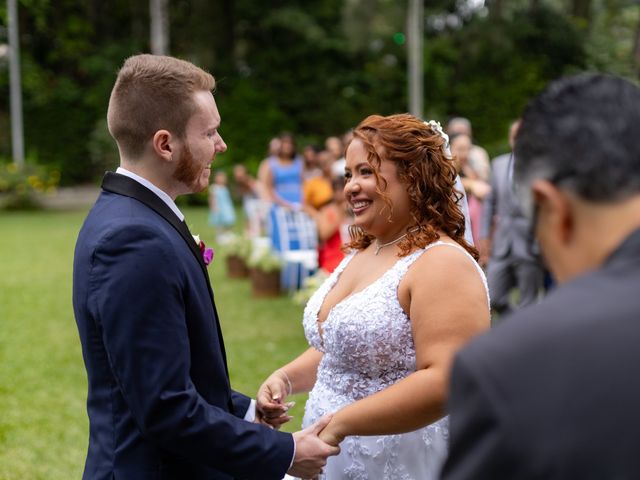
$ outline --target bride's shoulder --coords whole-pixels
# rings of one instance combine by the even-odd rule
[[[466,249],[456,242],[448,238],[441,239],[425,247],[407,274],[422,281],[431,278],[441,281],[448,278],[455,279],[465,278],[471,275],[474,279],[478,277],[479,266],[474,258]]]

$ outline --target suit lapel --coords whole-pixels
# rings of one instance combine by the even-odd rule
[[[201,266],[204,274],[208,277],[205,265],[201,253],[185,223],[179,220],[171,208],[154,193],[150,190],[138,182],[126,176],[110,172],[107,172],[104,177],[102,187],[104,190],[133,198],[143,203],[160,215],[174,227],[185,241]]]
[[[212,304],[215,316],[221,352],[223,357],[225,370],[228,378],[229,376],[225,349],[218,315],[207,269],[201,252],[186,224],[178,218],[168,205],[163,201],[153,192],[138,182],[126,176],[111,172],[106,172],[102,184],[102,189],[114,193],[136,199],[153,210],[161,216],[173,226],[187,244],[198,262],[204,275]]]

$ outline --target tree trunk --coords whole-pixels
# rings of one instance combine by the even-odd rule
[[[640,21],[638,21],[635,32],[634,39],[632,55],[636,73],[637,76],[640,77]]]
[[[589,20],[591,17],[592,0],[571,0],[571,15],[579,18],[583,18]]]
[[[494,19],[501,19],[503,15],[503,0],[492,0],[489,2],[489,15]]]
[[[588,30],[590,26],[592,15],[592,0],[571,0],[571,6],[570,15],[576,19],[580,22],[580,26]]]
[[[150,40],[151,52],[155,55],[169,55],[169,33],[168,10],[168,0],[150,0],[150,18],[151,22],[150,31]]]
[[[230,60],[235,60],[235,56],[236,52],[235,47],[235,15],[234,0],[224,0],[221,8],[226,27],[223,37],[223,48],[232,53],[229,57]]]

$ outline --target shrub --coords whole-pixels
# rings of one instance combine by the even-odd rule
[[[40,208],[42,195],[54,193],[59,182],[60,178],[60,171],[51,169],[32,163],[27,163],[21,169],[15,164],[4,161],[0,163],[0,207],[7,209],[33,209]]]

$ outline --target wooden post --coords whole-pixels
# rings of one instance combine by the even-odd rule
[[[151,23],[150,27],[151,36],[150,40],[151,48],[151,53],[155,55],[169,55],[169,33],[168,10],[168,0],[150,0],[150,17]]]
[[[7,0],[8,24],[9,50],[10,92],[11,127],[12,143],[12,150],[13,160],[19,169],[24,167],[24,148],[21,83],[20,58],[19,34],[18,17],[17,13],[16,0]]]
[[[408,52],[408,67],[409,109],[410,113],[420,118],[423,116],[423,96],[424,94],[423,75],[424,9],[423,0],[409,0],[409,4],[407,12]]]

